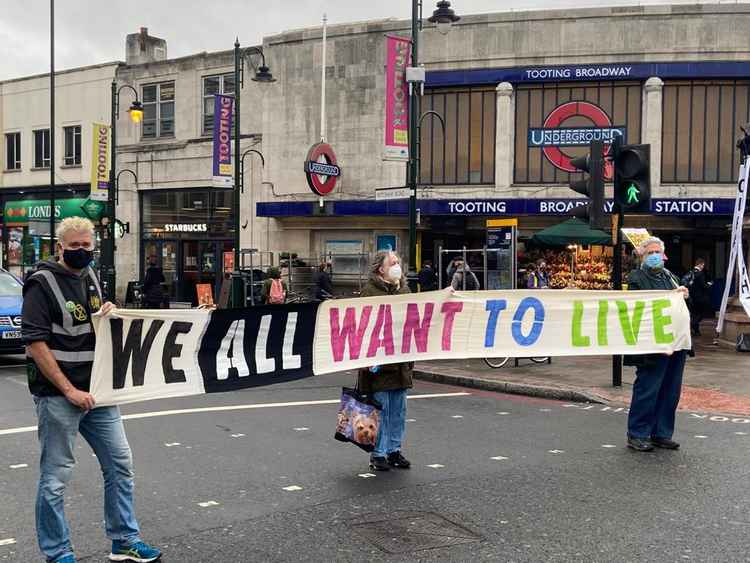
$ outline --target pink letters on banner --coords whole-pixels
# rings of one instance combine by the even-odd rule
[[[394,355],[393,323],[392,318],[392,310],[390,304],[381,304],[378,309],[378,313],[368,349],[367,357],[374,357],[380,347],[384,348],[387,356]]]
[[[463,310],[463,302],[444,302],[441,308],[441,312],[445,315],[442,334],[442,351],[451,351],[452,333],[455,315]]]
[[[355,360],[359,358],[362,342],[369,320],[372,309],[371,305],[363,307],[359,325],[356,322],[356,309],[353,307],[348,307],[345,312],[343,326],[344,327],[340,327],[339,318],[339,308],[332,308],[330,311],[331,344],[334,361],[339,362],[343,361],[347,340],[349,347],[349,360]]]
[[[434,303],[426,303],[424,316],[420,325],[420,321],[418,304],[412,303],[408,303],[407,308],[406,319],[404,325],[402,340],[401,354],[405,354],[410,353],[412,337],[414,338],[418,354],[427,352],[428,339],[432,316],[434,308]]]

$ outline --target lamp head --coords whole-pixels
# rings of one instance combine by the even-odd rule
[[[263,82],[268,83],[275,82],[276,80],[270,71],[269,66],[261,65],[256,72],[256,73],[252,80],[258,82]]]
[[[128,111],[131,121],[136,124],[142,121],[144,112],[142,103],[136,99],[131,105]]]
[[[437,2],[437,7],[428,19],[429,22],[436,24],[436,28],[440,34],[445,35],[450,31],[453,23],[457,22],[460,18],[450,6],[450,2],[446,0],[441,0]]]

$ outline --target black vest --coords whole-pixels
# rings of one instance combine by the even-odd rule
[[[79,277],[57,274],[51,269],[39,269],[28,278],[26,284],[38,283],[45,293],[46,302],[38,305],[48,307],[52,322],[50,339],[47,343],[64,374],[77,389],[89,392],[91,373],[94,358],[95,336],[90,316],[99,310],[103,301],[100,284],[95,273],[91,267],[87,267]],[[32,358],[27,355],[27,369],[29,388],[32,394],[38,396],[60,395],[59,391],[42,373]]]

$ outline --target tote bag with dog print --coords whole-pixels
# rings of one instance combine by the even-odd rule
[[[342,391],[341,401],[337,416],[337,422],[334,437],[338,441],[350,442],[368,452],[373,452],[376,443],[380,424],[381,404],[358,390],[344,387]]]

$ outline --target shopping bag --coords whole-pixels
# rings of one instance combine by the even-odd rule
[[[355,389],[344,387],[342,390],[341,401],[337,415],[337,421],[334,438],[343,442],[350,442],[368,452],[373,452],[376,443],[380,424],[381,404],[368,396]]]

